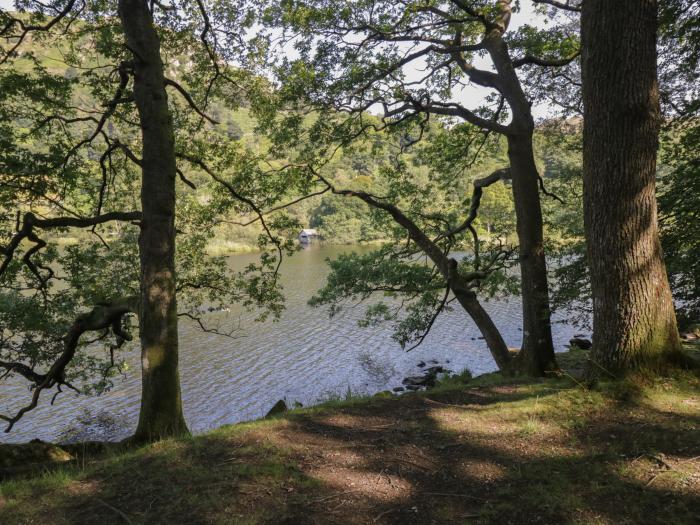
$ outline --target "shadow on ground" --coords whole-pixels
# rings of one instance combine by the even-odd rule
[[[168,441],[136,450],[93,459],[85,466],[59,470],[34,479],[4,482],[0,498],[0,523],[151,524],[155,523],[308,524],[597,523],[700,523],[700,395],[671,386],[657,396],[621,402],[600,393],[584,391],[557,380],[532,384],[453,388],[447,391],[385,399],[292,413],[280,419],[224,428],[208,435],[181,441]]]

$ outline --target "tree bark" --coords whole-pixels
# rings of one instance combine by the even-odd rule
[[[533,376],[543,376],[545,372],[556,368],[551,327],[547,270],[543,239],[543,227],[539,187],[539,176],[535,163],[532,142],[532,131],[527,131],[521,135],[508,135],[508,152],[512,177],[512,188],[515,206],[519,247],[519,255],[523,320],[523,338],[520,362],[523,372]]]
[[[142,135],[142,184],[141,191],[142,221],[139,241],[141,272],[140,336],[142,348],[142,392],[140,416],[134,440],[147,441],[188,433],[183,414],[178,367],[178,331],[176,297],[175,250],[175,191],[176,167],[173,124],[167,98],[159,40],[146,0],[119,0],[118,10],[125,34],[127,46],[133,54],[134,98],[139,113]]]
[[[524,373],[534,376],[543,376],[547,371],[557,368],[552,339],[547,270],[543,239],[543,226],[539,186],[539,176],[534,159],[533,142],[534,122],[529,101],[522,88],[506,44],[502,37],[502,31],[498,29],[486,39],[486,45],[500,78],[500,90],[510,107],[513,115],[507,136],[510,167],[512,178],[512,189],[516,214],[522,292],[523,330],[522,352],[519,359]]]
[[[657,0],[585,0],[582,12],[582,58],[584,121],[584,214],[593,303],[593,357],[595,362],[612,371],[652,365],[680,350],[680,345],[673,303],[658,235],[655,177],[660,115],[656,60]]]
[[[423,251],[437,267],[460,304],[475,323],[482,334],[491,354],[500,370],[510,370],[511,358],[508,348],[500,332],[489,315],[482,307],[474,291],[469,288],[469,283],[456,269],[457,263],[454,259],[448,258],[438,246],[408,217],[395,206],[386,202],[377,200],[369,194],[350,190],[337,190],[333,189],[333,193],[356,197],[362,200],[372,207],[382,209],[389,213],[395,221],[405,229],[413,240]]]

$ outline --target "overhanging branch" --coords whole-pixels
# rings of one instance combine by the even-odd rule
[[[521,58],[515,59],[513,61],[513,67],[518,68],[527,65],[536,65],[544,67],[562,67],[568,65],[580,56],[580,50],[569,57],[557,59],[550,58],[552,59],[543,58],[528,54]]]
[[[122,320],[125,315],[131,313],[138,313],[139,298],[135,296],[130,296],[96,306],[91,311],[76,318],[74,322],[63,339],[64,350],[52,365],[47,373],[41,374],[21,363],[8,362],[0,362],[0,367],[4,368],[10,373],[18,373],[33,383],[33,391],[30,403],[17,411],[14,416],[0,414],[0,418],[8,423],[5,432],[10,432],[16,423],[28,412],[37,407],[42,392],[50,388],[65,386],[74,390],[79,391],[66,380],[65,370],[74,357],[82,335],[88,331],[112,330],[116,337],[118,347],[126,340],[130,340],[131,336],[121,329]]]
[[[69,227],[86,228],[113,221],[133,222],[141,220],[141,212],[112,212],[89,218],[73,217],[65,217],[42,219],[30,212],[26,213],[12,238],[7,246],[0,246],[0,254],[4,255],[4,259],[0,266],[0,276],[4,273],[12,260],[16,251],[25,238],[35,244],[26,252],[22,260],[45,287],[47,279],[41,276],[36,265],[32,262],[31,257],[37,252],[46,246],[45,242],[36,235],[35,229],[47,229]]]

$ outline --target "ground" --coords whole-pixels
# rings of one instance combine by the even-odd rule
[[[493,375],[467,381],[457,377],[427,393],[354,400],[294,411],[273,419],[225,427],[205,435],[129,449],[111,448],[101,452],[69,451],[78,459],[30,473],[7,469],[0,490],[0,524],[40,523],[65,524],[364,524],[579,523],[584,524],[700,524],[700,381],[695,373],[676,372],[670,377],[584,385],[568,375],[547,380],[524,382]]]

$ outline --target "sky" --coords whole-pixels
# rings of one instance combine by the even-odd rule
[[[535,12],[534,5],[530,0],[523,0],[521,3],[521,8],[520,12],[514,14],[511,20],[511,29],[516,30],[524,24],[529,24],[541,28],[545,27],[545,17]],[[476,86],[467,86],[455,99],[469,107],[473,107],[478,106],[490,90]],[[546,105],[537,105],[533,107],[533,113],[536,119],[543,118],[551,113],[551,108]],[[484,58],[475,60],[475,66],[485,69],[491,69],[491,64],[488,59]],[[7,9],[13,8],[13,0],[0,0],[0,8]],[[416,68],[413,73],[409,70],[406,71],[409,77],[415,75],[415,78],[420,78],[423,74]]]

